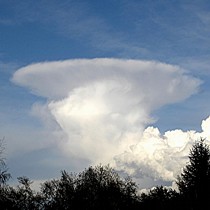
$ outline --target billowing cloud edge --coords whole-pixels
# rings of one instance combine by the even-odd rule
[[[45,124],[51,124],[52,128],[56,125],[62,134],[62,141],[57,140],[57,145],[60,151],[67,157],[76,156],[88,159],[92,164],[111,162],[116,168],[134,176],[142,178],[148,177],[168,181],[172,181],[186,160],[187,151],[191,144],[193,139],[201,134],[194,131],[184,132],[180,130],[169,131],[161,135],[157,127],[146,127],[153,122],[152,112],[165,105],[179,102],[184,100],[197,92],[202,81],[192,76],[180,67],[154,61],[131,60],[106,58],[98,58],[94,59],[79,59],[31,64],[16,71],[13,76],[12,81],[17,84],[30,89],[36,95],[46,98],[46,103],[33,105],[33,111],[36,116],[40,117]],[[202,135],[206,134],[206,129],[204,129]],[[205,128],[205,120],[202,124]]]

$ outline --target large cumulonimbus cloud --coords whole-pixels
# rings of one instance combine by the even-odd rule
[[[88,159],[92,163],[107,163],[115,160],[116,167],[135,175],[137,166],[142,169],[141,174],[156,176],[165,180],[170,180],[174,176],[172,166],[178,168],[177,158],[187,154],[179,152],[187,145],[188,138],[184,138],[177,142],[176,139],[170,138],[171,132],[167,133],[163,137],[157,129],[150,127],[144,130],[146,126],[153,122],[151,115],[153,111],[164,105],[182,101],[198,91],[200,80],[194,78],[178,67],[158,62],[150,61],[100,58],[97,59],[80,59],[51,62],[46,62],[29,65],[16,71],[12,80],[17,84],[29,88],[32,93],[47,99],[45,104],[35,105],[36,114],[43,118],[46,124],[54,120],[65,137],[62,141],[58,141],[58,145],[62,152],[67,155]],[[168,158],[171,158],[172,164],[167,164]]]

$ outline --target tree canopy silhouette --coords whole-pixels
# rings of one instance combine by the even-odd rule
[[[206,143],[205,145],[204,139],[199,139],[201,140],[195,143],[190,151],[189,158],[189,162],[183,170],[183,171],[179,177],[178,175],[177,182],[178,188],[185,204],[186,206],[190,206],[190,209],[201,209],[201,207],[207,203],[210,195],[210,152],[209,147]]]
[[[156,209],[158,207],[159,210],[168,210],[168,209],[172,210],[177,209],[178,194],[175,190],[161,186],[157,186],[151,189],[150,189],[148,193],[142,193],[140,197],[141,203],[141,209],[146,210]]]
[[[136,202],[136,198],[137,186],[130,178],[122,179],[111,167],[99,165],[95,167],[90,167],[82,172],[78,174],[69,174],[65,171],[62,171],[62,175],[59,180],[55,180],[49,181],[44,183],[41,190],[46,200],[44,208],[47,209],[89,209],[93,210],[98,209],[109,209],[113,210],[134,208]]]
[[[208,201],[210,194],[210,150],[204,139],[202,139],[194,144],[191,149],[189,155],[189,161],[183,169],[182,173],[177,178],[178,192],[168,187],[158,186],[154,187],[147,193],[143,193],[139,194],[137,184],[128,177],[124,178],[120,177],[118,173],[108,165],[104,166],[100,165],[93,167],[91,166],[79,173],[69,173],[65,171],[61,171],[61,177],[57,179],[49,180],[42,183],[39,191],[34,191],[31,186],[32,182],[30,179],[24,176],[18,178],[19,183],[17,187],[11,187],[7,182],[10,175],[6,175],[5,179],[0,180],[0,209],[7,210],[13,209],[18,210],[64,210],[103,210],[107,209],[112,210],[148,210],[155,209],[164,210],[168,209],[173,210],[177,209],[184,210],[199,210],[208,205]],[[0,170],[2,166],[7,167],[3,161]]]

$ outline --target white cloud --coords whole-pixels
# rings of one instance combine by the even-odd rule
[[[35,94],[47,98],[46,104],[35,105],[33,109],[35,114],[41,117],[44,122],[51,125],[52,131],[55,121],[63,134],[61,140],[57,139],[59,148],[67,157],[73,156],[87,159],[93,163],[106,163],[115,160],[115,164],[118,169],[123,170],[133,175],[137,175],[169,181],[173,178],[185,159],[181,160],[185,157],[189,142],[195,134],[194,132],[171,131],[167,132],[162,136],[157,128],[149,127],[145,130],[146,126],[154,121],[152,117],[152,112],[157,109],[167,104],[179,102],[187,98],[197,92],[200,84],[199,80],[187,74],[184,70],[179,67],[153,61],[130,60],[101,58],[102,59],[80,59],[32,64],[16,71],[12,79],[15,83],[28,88]],[[203,125],[205,128],[205,121]]]
[[[191,148],[195,141],[201,139],[199,138],[204,138],[206,143],[210,145],[210,135],[209,131],[210,125],[210,117],[206,118],[208,119],[203,120],[201,126],[202,130],[201,132],[197,132],[193,130],[188,131],[176,130],[168,131],[163,134],[159,132],[158,128],[151,127],[147,127],[144,131],[142,136],[137,144],[132,147],[131,150],[119,155],[120,156],[115,157],[115,166],[118,170],[126,172],[137,179],[139,183],[142,183],[145,178],[151,178],[151,180],[168,181],[173,182],[181,172],[181,170],[186,164],[188,160],[189,162],[188,156]]]
[[[145,97],[144,92],[148,94],[146,99],[149,100],[153,99],[155,100],[159,99],[164,103],[176,101],[184,99],[194,92],[199,83],[199,81],[191,77],[184,74],[183,70],[178,67],[153,61],[129,60],[103,58],[105,59],[79,59],[62,61],[52,62],[48,62],[33,64],[22,68],[15,72],[13,79],[14,82],[22,86],[28,87],[36,94],[51,99],[66,97],[72,89],[89,84],[92,82],[109,80],[122,83],[125,82],[132,83],[132,88],[136,87],[140,89],[136,90]],[[164,93],[166,97],[161,97],[154,92],[154,90]],[[184,87],[181,92],[176,89]],[[47,84],[45,83],[47,78]],[[168,88],[164,90],[163,88]]]

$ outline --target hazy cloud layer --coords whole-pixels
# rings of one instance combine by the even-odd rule
[[[38,63],[24,67],[15,72],[12,81],[19,85],[29,88],[34,94],[46,98],[46,104],[35,104],[32,109],[34,114],[42,119],[45,124],[49,125],[53,131],[57,129],[61,138],[58,137],[57,144],[60,151],[68,157],[73,156],[89,160],[92,164],[112,162],[117,168],[137,177],[146,177],[168,181],[172,180],[186,159],[189,147],[198,136],[195,131],[184,132],[179,130],[169,131],[162,136],[157,128],[149,127],[145,129],[145,127],[153,122],[152,112],[164,105],[179,102],[196,93],[201,82],[197,79],[191,76],[177,66],[170,65],[153,61],[130,60],[101,58],[102,59],[79,59],[62,61]],[[202,123],[203,135],[207,134],[208,120]]]

